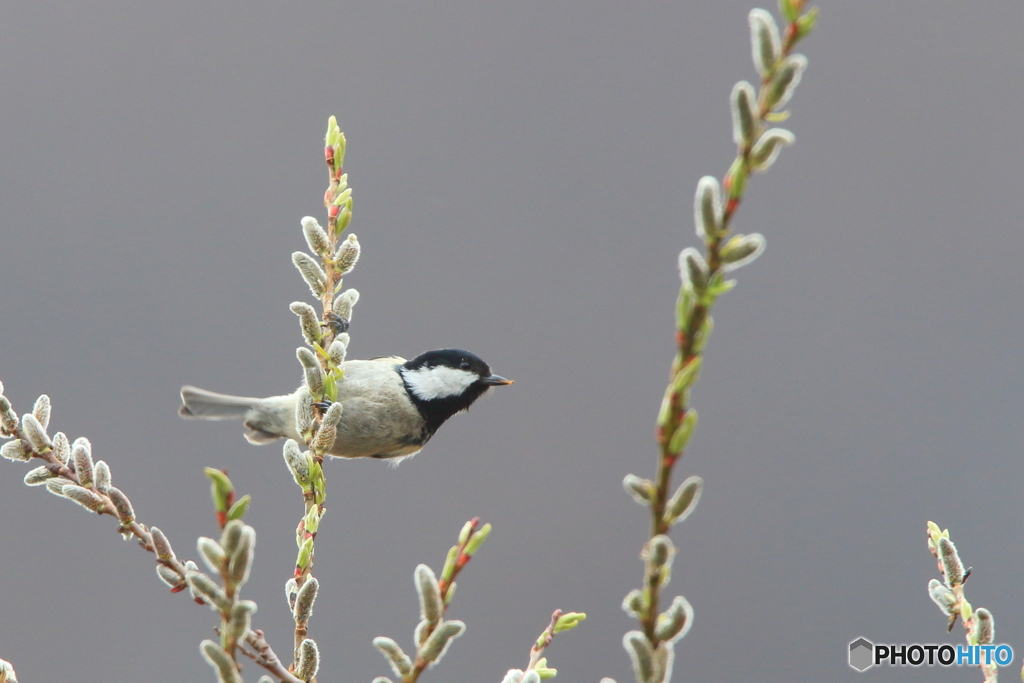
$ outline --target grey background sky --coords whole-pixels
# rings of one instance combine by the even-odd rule
[[[727,98],[734,81],[752,78],[745,2],[572,3],[56,2],[7,3],[0,29],[0,375],[19,410],[46,391],[55,403],[51,430],[88,436],[144,522],[163,527],[182,556],[195,557],[194,538],[215,533],[203,466],[227,467],[239,490],[255,497],[248,519],[258,530],[257,566],[244,594],[261,605],[255,621],[283,654],[291,636],[282,587],[291,570],[301,501],[275,446],[250,447],[234,424],[185,423],[175,416],[181,383],[246,394],[280,394],[298,384],[300,331],[287,303],[310,298],[288,255],[304,246],[298,220],[323,213],[322,136],[330,113],[350,138],[347,160],[364,257],[346,282],[363,293],[354,317],[352,358],[464,346],[516,381],[448,424],[420,455],[395,470],[377,462],[328,462],[329,498],[315,566],[323,586],[311,628],[324,656],[322,681],[367,681],[389,670],[369,641],[388,634],[408,648],[417,611],[411,573],[419,561],[439,567],[463,520],[478,514],[496,530],[465,574],[450,614],[469,628],[425,681],[494,681],[527,662],[529,647],[556,607],[590,614],[582,628],[557,640],[549,656],[562,681],[632,680],[620,636],[634,625],[618,606],[642,575],[638,555],[649,519],[620,489],[623,475],[654,473],[653,425],[672,354],[677,252],[695,243],[691,204],[698,177],[723,174],[733,156]],[[998,640],[1024,654],[1024,594],[1021,590],[1022,315],[1024,231],[1021,3],[823,1],[820,27],[803,46],[811,63],[790,110],[796,139],[769,174],[754,178],[735,227],[766,234],[769,249],[721,302],[696,401],[702,423],[677,476],[702,475],[707,484],[700,508],[672,534],[680,548],[670,592],[685,594],[697,610],[694,630],[677,648],[676,680],[853,680],[845,645],[860,635],[878,642],[960,642],[924,590],[936,572],[923,535],[927,518],[949,526],[973,575],[968,598],[995,611]],[[159,585],[148,556],[116,535],[113,524],[21,483],[26,466],[0,462],[0,656],[13,661],[23,681],[212,681],[196,643],[212,634],[213,614]],[[973,681],[977,671],[874,670],[888,680]]]

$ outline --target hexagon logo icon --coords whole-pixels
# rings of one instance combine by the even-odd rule
[[[873,644],[865,638],[861,637],[849,643],[849,665],[854,669],[860,672],[864,672],[873,665]]]

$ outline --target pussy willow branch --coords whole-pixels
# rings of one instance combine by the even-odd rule
[[[683,455],[683,451],[673,452],[669,441],[691,408],[684,395],[689,392],[671,390],[671,408],[668,422],[657,429],[656,438],[660,451],[660,455],[651,507],[652,518],[651,537],[667,533],[672,523],[665,516],[674,466]],[[711,306],[698,298],[684,328],[677,332],[677,354],[671,369],[670,380],[700,355],[696,349],[696,343],[710,313]],[[733,178],[727,174],[722,185],[728,199],[723,210],[722,229],[706,242],[705,260],[708,266],[708,272],[713,276],[722,270],[721,246],[729,234],[731,221],[742,200],[742,196],[733,196],[731,192]],[[642,628],[651,645],[656,648],[660,642],[654,631],[659,613],[661,581],[655,573],[649,572],[645,578],[650,605],[641,617]],[[802,37],[796,20],[787,26],[782,46],[780,61],[789,56],[795,43]],[[738,147],[737,156],[744,178],[749,179],[752,169],[750,158],[753,142]],[[770,111],[766,96],[771,75],[765,75],[762,80],[758,101],[760,118],[762,122]],[[796,0],[797,10],[802,13],[806,0]]]
[[[244,639],[260,656],[253,657],[254,661],[283,683],[304,683],[286,670],[259,630],[251,630]],[[11,429],[13,437],[20,440],[24,451],[33,458],[42,460],[49,471],[59,477],[77,485],[82,485],[76,472],[58,459],[52,449],[42,453],[36,453],[28,446],[29,441],[20,424]],[[130,524],[119,526],[119,532],[123,533],[128,532],[139,541],[139,546],[150,553],[157,554],[152,534],[147,526],[133,520]],[[157,557],[156,562],[171,569],[181,577],[182,583],[177,587],[172,588],[170,592],[182,592],[186,586],[184,581],[185,565],[176,557],[165,559]],[[119,518],[116,508],[108,495],[101,491],[89,488],[96,494],[103,498],[105,502],[104,506],[96,510],[96,514],[104,514]],[[247,656],[253,656],[246,651]]]

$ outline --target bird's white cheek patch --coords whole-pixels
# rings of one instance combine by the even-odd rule
[[[420,399],[425,401],[459,395],[478,379],[477,374],[463,370],[442,366],[429,367],[405,372],[404,377],[415,396]]]

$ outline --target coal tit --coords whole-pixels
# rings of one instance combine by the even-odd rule
[[[456,349],[427,351],[409,362],[399,356],[343,362],[344,378],[338,385],[337,401],[342,404],[343,410],[336,437],[328,454],[339,457],[404,458],[418,453],[440,426],[454,414],[465,410],[492,386],[510,385],[512,381],[491,373],[489,366],[475,354]],[[283,437],[303,441],[295,426],[295,410],[298,393],[261,399],[224,395],[184,385],[181,390],[182,405],[178,413],[186,419],[242,419],[247,430],[245,438],[255,444],[269,443]]]

